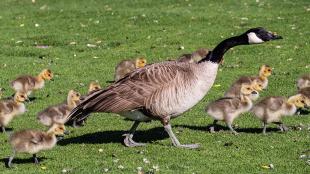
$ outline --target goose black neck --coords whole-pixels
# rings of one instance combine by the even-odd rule
[[[241,34],[243,35],[233,37],[226,39],[216,46],[214,50],[210,52],[209,53],[206,57],[201,60],[200,62],[209,61],[216,63],[220,63],[222,60],[225,53],[231,48],[238,45],[248,45],[248,38],[246,34]]]

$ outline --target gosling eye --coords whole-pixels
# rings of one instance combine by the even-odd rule
[[[247,90],[251,90],[252,89],[248,87]]]
[[[303,100],[301,100],[301,103],[305,104],[305,101]]]
[[[271,72],[271,69],[268,69],[268,72]]]

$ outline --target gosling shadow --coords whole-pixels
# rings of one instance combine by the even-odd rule
[[[28,163],[30,164],[37,165],[34,163],[34,159],[31,157],[27,158],[15,158],[13,159],[12,164],[14,167],[14,164],[24,164]],[[5,164],[5,167],[9,168],[8,164],[9,158],[10,157],[5,157],[7,158],[2,158],[1,161],[2,162]],[[48,158],[42,157],[37,157],[37,158],[40,163],[47,159]]]
[[[77,137],[67,138],[64,139],[58,142],[58,145],[64,146],[70,144],[97,144],[118,143],[122,143],[124,139],[123,134],[125,134],[129,132],[127,131],[118,130],[116,131],[106,131],[90,133],[85,134]],[[167,133],[165,131],[163,127],[157,127],[148,130],[136,131],[133,138],[135,141],[145,143],[160,140],[165,139],[169,137]]]
[[[13,130],[13,128],[8,128],[6,127],[5,129],[6,133],[11,133]],[[0,127],[0,132],[3,133],[4,133],[1,128]]]
[[[185,125],[175,125],[175,127],[187,128],[188,129],[199,131],[209,132],[210,128],[212,125],[211,123],[210,125],[204,126]],[[237,132],[250,133],[262,133],[262,128],[234,128]],[[214,127],[214,131],[216,132],[221,131],[229,131],[229,128],[225,126],[221,125],[217,125]],[[266,132],[274,132],[281,131],[277,128],[268,128],[267,127]]]

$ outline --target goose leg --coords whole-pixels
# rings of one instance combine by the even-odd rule
[[[9,158],[7,166],[9,168],[13,167],[12,166],[12,162],[15,156],[15,151],[14,149],[12,154]]]
[[[35,164],[39,164],[39,162],[37,158],[36,154],[33,154],[33,159]]]
[[[267,123],[263,122],[263,132],[262,132],[265,136],[266,134]]]
[[[197,144],[181,144],[174,134],[172,130],[171,125],[169,123],[166,125],[164,125],[165,130],[168,134],[174,146],[183,148],[187,148],[194,149],[199,147],[199,145]]]
[[[231,132],[235,135],[238,135],[238,131],[237,133],[232,127],[231,123],[226,123]]]
[[[132,139],[135,132],[137,128],[140,123],[139,121],[135,121],[130,130],[129,129],[129,133],[122,135],[125,136],[124,143],[127,147],[130,147],[143,146],[146,144],[144,143],[138,143],[136,142]]]
[[[2,132],[5,133],[6,133],[5,127],[4,126],[0,127],[2,128]]]
[[[210,133],[215,133],[214,129],[218,121],[219,120],[214,120],[212,126],[210,128]]]

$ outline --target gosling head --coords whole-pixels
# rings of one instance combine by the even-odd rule
[[[97,82],[91,82],[89,86],[88,92],[89,92],[101,89],[101,87],[99,83]]]
[[[26,93],[20,92],[16,92],[14,96],[14,100],[17,102],[25,102],[28,98]]]
[[[299,94],[292,96],[288,99],[288,103],[295,105],[297,108],[303,108],[307,105],[306,104],[305,96],[301,95],[302,94]]]
[[[257,100],[259,96],[258,90],[257,92],[254,88],[253,88],[251,84],[242,84],[241,89],[241,95],[247,96],[252,100]]]
[[[40,77],[45,80],[51,80],[53,78],[53,74],[51,70],[49,69],[45,69],[40,73]]]
[[[144,57],[140,57],[142,58],[138,58],[135,60],[135,64],[136,68],[141,68],[145,66],[147,61],[146,60]]]
[[[80,95],[81,97],[80,93],[77,92],[73,90],[70,90],[68,94],[68,99],[74,102],[76,102],[80,101]]]
[[[263,89],[263,82],[260,80],[256,79],[252,81],[251,85],[254,90],[258,91],[262,91]]]
[[[267,41],[273,40],[282,39],[282,37],[265,29],[261,27],[256,27],[258,28],[253,28],[249,30],[246,32],[245,33],[247,36],[249,45],[250,44],[258,44],[263,43]]]
[[[259,74],[261,75],[259,76],[265,77],[269,77],[272,73],[272,68],[270,66],[266,65],[262,65],[260,68]]]
[[[62,137],[66,134],[67,134],[67,132],[64,125],[62,124],[61,124],[56,123],[52,125],[48,131],[49,134],[57,136]]]

